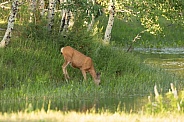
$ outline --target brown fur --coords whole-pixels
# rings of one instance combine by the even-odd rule
[[[89,72],[93,78],[95,83],[98,84],[100,83],[100,74],[96,74],[93,64],[93,62],[91,58],[86,56],[80,52],[69,46],[67,46],[62,48],[61,49],[61,53],[63,54],[65,62],[64,63],[62,66],[63,72],[66,80],[70,78],[69,77],[66,67],[69,65],[67,64],[71,64],[72,67],[80,69],[83,75],[85,81],[86,79],[86,72]]]

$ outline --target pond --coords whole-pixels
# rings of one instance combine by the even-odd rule
[[[52,98],[47,99],[45,98],[27,98],[19,100],[13,100],[8,102],[8,104],[6,100],[1,100],[0,103],[0,111],[4,112],[7,111],[18,111],[22,109],[40,109],[43,107],[47,110],[48,108],[65,111],[69,111],[73,110],[78,111],[82,111],[84,112],[91,109],[92,110],[95,108],[96,111],[104,109],[104,110],[107,109],[113,112],[119,110],[124,111],[129,113],[132,112],[138,112],[142,110],[142,106],[149,101],[148,100],[148,94],[144,94],[142,95],[138,95],[128,96],[121,98],[117,96],[114,97],[110,96],[112,97],[107,96],[106,98],[102,98],[88,99],[85,98],[80,100],[68,99],[67,101],[65,100],[59,99],[59,101],[57,96]],[[182,48],[169,48],[159,49],[151,48],[147,49],[143,48],[134,48],[134,53],[141,57],[142,62],[143,62],[147,65],[149,65],[155,67],[159,67],[164,69],[171,73],[180,77],[184,78],[184,49]],[[49,100],[52,100],[50,104]],[[10,110],[7,110],[7,108],[10,108]],[[29,104],[31,103],[35,105],[33,105]]]
[[[145,64],[150,65],[155,67],[159,67],[164,69],[173,74],[183,78],[184,76],[184,48],[165,48],[161,49],[151,48],[147,49],[143,48],[135,48],[135,52],[139,54],[140,54],[141,58]]]

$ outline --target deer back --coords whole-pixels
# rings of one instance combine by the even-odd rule
[[[77,68],[81,68],[88,69],[92,66],[92,62],[91,58],[86,56],[80,52],[76,50],[69,46],[65,46],[67,47],[63,47],[61,50],[62,53],[64,57],[65,61],[70,62],[73,67]]]

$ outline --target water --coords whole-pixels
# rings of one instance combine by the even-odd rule
[[[178,55],[183,55],[184,58],[184,48],[160,48],[162,49],[154,48],[135,48],[134,51],[137,52],[141,53],[142,54],[149,54],[147,55],[152,54],[161,54],[165,55],[168,54],[173,55],[171,54]]]
[[[139,95],[137,96],[127,96],[122,98],[114,97],[98,98],[93,99],[89,98],[89,99],[84,98],[80,100],[71,99],[69,100],[65,100],[61,98],[55,97],[51,98],[47,98],[43,97],[37,98],[31,97],[33,98],[13,99],[8,101],[6,100],[0,100],[0,111],[3,112],[12,112],[12,111],[16,112],[24,110],[26,111],[30,111],[44,108],[46,110],[50,109],[54,110],[69,111],[73,111],[73,110],[82,112],[91,111],[99,112],[103,110],[107,110],[111,112],[122,111],[129,113],[132,112],[136,112],[141,111],[142,108],[139,106],[142,106],[149,101],[148,100],[145,96]]]
[[[144,63],[148,65],[154,66],[155,67],[159,67],[164,69],[172,74],[176,75],[180,77],[184,78],[184,48],[165,48],[161,49],[151,48],[135,48],[135,52],[139,54],[140,54],[141,58],[142,58]]]

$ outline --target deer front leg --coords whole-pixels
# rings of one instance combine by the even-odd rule
[[[69,76],[66,68],[70,62],[65,61],[63,65],[62,66],[63,73],[65,77],[66,80],[71,78]]]
[[[81,70],[81,71],[83,75],[85,82],[86,80],[86,71],[82,69]]]

